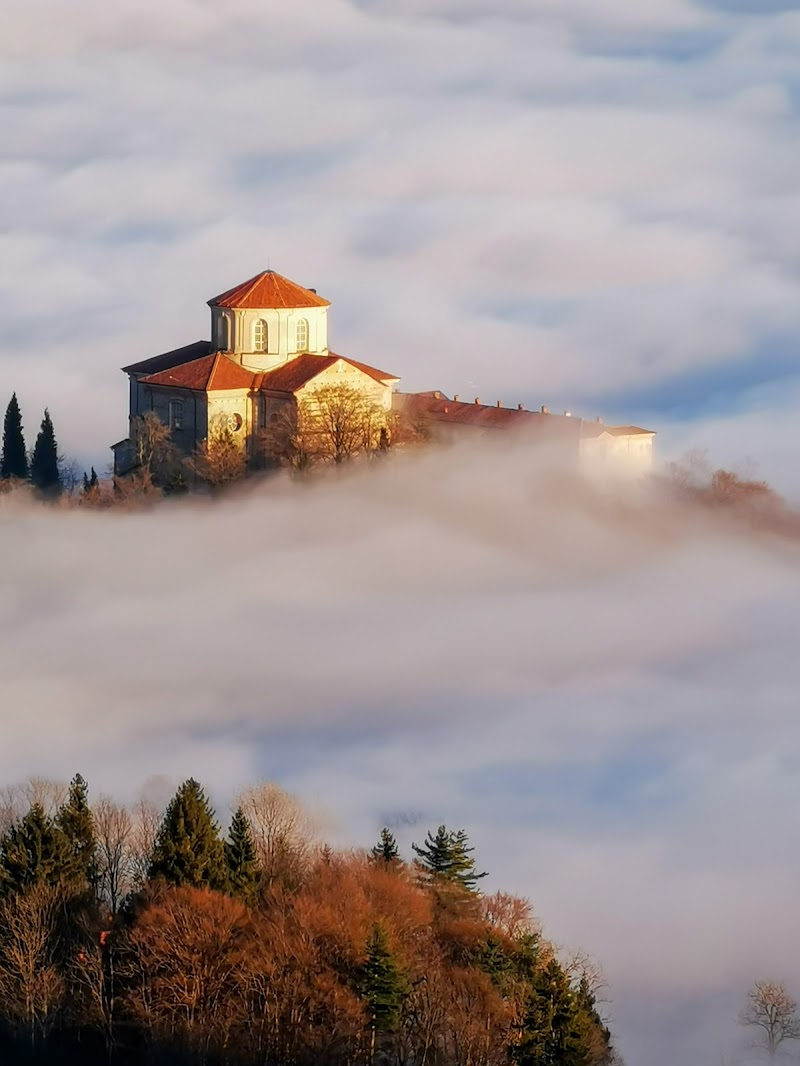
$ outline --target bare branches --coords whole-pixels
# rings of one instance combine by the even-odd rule
[[[39,884],[22,893],[10,895],[0,903],[0,1006],[2,1013],[26,1033],[32,1046],[45,1036],[56,1022],[63,995],[63,981],[57,964],[56,941],[58,916],[64,901],[62,888]]]
[[[381,430],[386,430],[386,412],[373,398],[351,385],[323,385],[299,402],[298,423],[305,442],[305,450],[315,458],[331,460],[338,464],[358,454],[375,450],[381,442]]]
[[[120,904],[133,885],[134,873],[135,824],[130,812],[107,797],[102,797],[93,807],[93,817],[96,845],[96,862],[99,892],[113,914],[117,913]]]
[[[748,994],[747,1001],[739,1016],[739,1024],[755,1031],[757,1045],[765,1051],[770,1059],[774,1059],[782,1045],[787,1041],[800,1039],[800,1020],[797,1013],[797,1005],[781,983],[767,980],[758,980]]]
[[[210,428],[208,438],[199,445],[193,456],[186,460],[187,465],[191,471],[212,487],[221,487],[240,480],[246,474],[247,456],[242,439],[230,427],[224,417],[218,415]]]
[[[242,791],[237,798],[236,805],[241,807],[251,827],[259,864],[266,880],[294,881],[302,876],[319,842],[319,829],[314,818],[298,799],[271,782],[265,782]]]

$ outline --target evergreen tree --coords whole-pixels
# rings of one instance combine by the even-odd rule
[[[86,496],[92,493],[99,485],[99,480],[94,467],[91,467],[91,477],[84,470],[83,479],[82,495]]]
[[[27,456],[23,433],[21,413],[15,392],[8,405],[5,415],[4,423],[2,456],[0,460],[0,476],[4,479],[14,478],[27,479],[29,475]]]
[[[402,1006],[410,990],[407,979],[399,967],[390,949],[385,931],[376,923],[367,945],[366,959],[360,970],[358,982],[359,991],[365,1002],[371,1037],[371,1050],[370,1059],[374,1058],[378,1033],[390,1034],[397,1026]]]
[[[521,1038],[513,1050],[512,1058],[516,1066],[590,1066],[592,1061],[591,1038],[575,994],[563,969],[553,958],[548,965],[534,975],[530,996],[521,1026]]]
[[[22,820],[11,827],[0,841],[0,891],[4,894],[23,891],[33,885],[43,883],[54,885],[67,879],[70,866],[70,849],[66,838],[56,823],[46,815],[40,804],[34,804]]]
[[[68,879],[77,882],[86,887],[93,886],[97,881],[95,859],[96,842],[92,812],[88,800],[88,785],[80,774],[76,774],[70,784],[68,798],[58,811],[56,823],[64,835],[68,850],[68,869],[64,873]]]
[[[188,779],[180,787],[168,806],[156,837],[149,873],[151,879],[161,878],[171,884],[210,888],[224,892],[227,882],[223,847],[213,810],[199,783],[193,779]]]
[[[616,1061],[615,1052],[611,1042],[611,1033],[603,1021],[597,1008],[596,998],[587,979],[584,975],[575,993],[575,998],[577,1013],[577,1023],[584,1035],[584,1042],[592,1049],[591,1062],[604,1066]]]
[[[411,845],[422,867],[432,877],[452,883],[470,891],[475,891],[478,880],[488,875],[484,872],[477,874],[472,853],[475,849],[468,846],[468,837],[464,829],[454,832],[448,831],[445,825],[440,825],[435,835],[428,832],[424,846]]]
[[[399,851],[396,839],[388,828],[383,828],[381,832],[379,842],[371,850],[371,854],[375,860],[383,862],[387,864],[396,864],[399,860]]]
[[[58,452],[53,423],[46,408],[39,433],[37,437],[30,465],[30,477],[33,484],[44,493],[48,495],[56,495],[61,492],[62,486],[59,468]]]
[[[250,904],[254,899],[258,888],[259,876],[255,845],[250,825],[240,806],[233,816],[229,830],[228,839],[224,844],[224,851],[229,893]]]

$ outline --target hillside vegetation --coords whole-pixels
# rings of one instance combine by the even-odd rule
[[[193,779],[183,783],[163,813],[143,801],[131,810],[104,799],[90,806],[86,783],[78,775],[67,790],[40,780],[4,792],[0,813],[5,830],[0,843],[0,1034],[3,1061],[295,1066],[323,1063],[441,1066],[599,1066],[617,1061],[596,1006],[590,969],[562,964],[532,918],[528,902],[502,893],[485,896],[466,833],[441,826],[413,848],[413,862],[404,861],[388,828],[369,852],[336,852],[319,842],[312,820],[297,801],[270,783],[243,792],[224,837],[202,788]]]

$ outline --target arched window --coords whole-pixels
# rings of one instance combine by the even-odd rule
[[[309,327],[308,320],[304,319],[298,319],[296,329],[296,351],[300,352],[304,352],[308,351],[309,343]]]
[[[268,327],[265,320],[259,319],[254,323],[253,330],[253,350],[256,352],[268,352]]]
[[[230,321],[229,317],[223,313],[218,317],[218,348],[222,351],[231,351]]]
[[[183,417],[184,405],[182,400],[171,400],[169,403],[169,428],[173,431],[183,429]]]

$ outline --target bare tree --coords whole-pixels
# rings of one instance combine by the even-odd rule
[[[766,1051],[770,1061],[774,1059],[782,1045],[786,1042],[800,1038],[800,1020],[797,1013],[797,1004],[791,997],[782,983],[772,981],[758,980],[748,994],[747,1001],[739,1016],[739,1024],[756,1032],[756,1045]]]
[[[264,459],[272,463],[276,463],[298,471],[305,470],[311,463],[312,457],[308,449],[309,442],[306,435],[300,429],[297,409],[293,403],[285,403],[270,416],[270,421],[259,437],[259,450]]]
[[[539,935],[541,931],[540,923],[534,918],[530,900],[507,893],[499,891],[489,896],[483,897],[482,903],[485,920],[500,932],[513,938],[529,934]]]
[[[23,893],[12,894],[0,903],[0,1008],[5,1017],[26,1034],[32,1046],[45,1037],[57,1020],[62,1003],[64,991],[56,953],[57,929],[60,911],[63,906],[63,889],[39,883]]]
[[[562,959],[562,967],[572,983],[576,986],[585,981],[587,986],[597,1003],[603,1003],[608,1001],[608,981],[599,962],[583,950],[577,949],[569,952]]]
[[[200,444],[193,455],[185,461],[191,471],[208,484],[214,487],[220,487],[240,480],[246,473],[247,457],[243,442],[229,426],[226,419],[218,417],[210,429],[208,438]]]
[[[242,809],[251,827],[260,866],[267,880],[281,879],[293,881],[301,878],[319,842],[319,828],[315,819],[298,798],[286,792],[274,783],[264,782],[240,792],[236,802]]]
[[[77,460],[59,455],[58,460],[59,473],[63,489],[66,495],[71,496],[82,482],[82,472]]]
[[[154,412],[150,411],[143,415],[133,419],[131,425],[131,437],[134,448],[134,453],[139,469],[139,476],[143,487],[152,486],[154,478],[165,472],[175,461],[175,449],[172,441],[170,428],[160,420]]]
[[[132,888],[139,888],[147,881],[155,839],[161,822],[163,808],[144,795],[135,805],[132,812],[132,825],[129,840],[129,875]]]
[[[101,797],[93,808],[93,815],[96,844],[96,859],[100,893],[107,903],[112,913],[116,914],[123,899],[133,885],[135,832],[134,820],[130,812],[107,797]]]
[[[40,777],[31,777],[27,781],[3,787],[0,791],[0,832],[4,833],[24,816],[32,806],[39,804],[48,817],[53,817],[67,798],[68,784]]]
[[[298,409],[298,426],[310,455],[340,463],[359,453],[373,451],[379,446],[382,430],[386,430],[387,414],[383,407],[365,392],[349,384],[321,386],[300,402]]]

